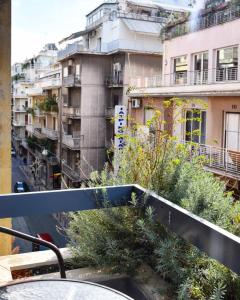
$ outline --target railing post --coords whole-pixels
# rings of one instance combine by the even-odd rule
[[[209,157],[210,155],[209,164],[211,168],[212,166],[212,148],[210,145],[209,150]]]
[[[224,150],[224,156],[225,168],[227,172],[228,170],[228,161],[227,163],[228,155],[228,151],[226,147]]]

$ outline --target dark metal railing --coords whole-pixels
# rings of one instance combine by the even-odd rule
[[[96,209],[100,209],[106,198],[114,206],[124,206],[129,205],[131,199],[132,193],[135,193],[137,198],[145,197],[147,206],[151,206],[154,210],[154,215],[155,219],[182,238],[221,263],[236,273],[240,275],[240,262],[239,258],[240,248],[240,237],[236,236],[225,230],[197,216],[152,192],[146,190],[137,185],[126,185],[124,186],[118,186],[55,191],[47,192],[27,193],[0,195],[0,218],[11,218],[23,216],[29,216],[40,215],[64,212],[70,212]]]
[[[174,38],[192,32],[208,28],[232,21],[236,19],[240,18],[240,6],[238,5],[233,5],[220,11],[208,13],[208,14],[204,16],[200,16],[195,20],[191,21],[187,21],[179,24],[173,25],[172,27],[168,27],[164,30],[163,35],[163,39],[167,39],[166,40]]]
[[[66,278],[66,274],[65,270],[64,261],[62,256],[58,248],[58,247],[51,243],[46,241],[32,236],[15,230],[0,226],[0,232],[6,234],[17,237],[18,238],[31,242],[35,244],[44,246],[50,249],[56,254],[58,261],[59,268],[60,272],[61,278]]]

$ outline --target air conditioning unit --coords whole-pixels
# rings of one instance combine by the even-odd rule
[[[132,108],[140,108],[141,106],[141,100],[139,99],[132,99]]]

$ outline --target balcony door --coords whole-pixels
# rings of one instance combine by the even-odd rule
[[[238,47],[227,47],[229,48],[225,48],[217,50],[216,74],[216,80],[217,82],[226,81],[233,81],[237,80],[238,76]]]
[[[206,138],[206,111],[203,111],[199,109],[193,109],[185,111],[185,115],[186,122],[185,125],[185,134],[184,132],[186,142],[192,142],[201,144],[205,144]]]
[[[203,84],[207,84],[208,80],[208,52],[202,52],[204,53],[199,53],[194,55],[193,60],[194,58],[194,65],[193,78],[193,83],[194,85]]]
[[[240,151],[240,113],[226,113],[225,132],[225,147],[230,150],[235,151]]]
[[[173,68],[174,68],[173,73],[172,84],[177,85],[183,85],[187,84],[187,71],[188,67],[187,60],[187,55],[183,55],[185,56],[181,56],[174,59],[174,63]]]

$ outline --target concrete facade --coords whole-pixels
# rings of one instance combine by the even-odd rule
[[[0,52],[0,194],[6,194],[11,192],[11,121],[11,99],[10,88],[11,72],[10,68],[11,52],[11,1],[5,0],[0,0],[0,40],[5,42],[1,43]],[[12,238],[6,235],[0,234],[0,255],[6,255],[11,253],[12,245]],[[2,219],[0,222],[1,226],[11,227],[11,219]]]

